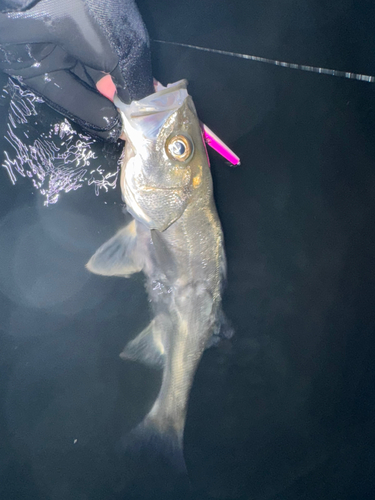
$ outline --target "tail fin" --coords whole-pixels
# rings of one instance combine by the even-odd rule
[[[174,428],[161,429],[149,414],[142,422],[121,440],[121,445],[126,461],[132,470],[133,479],[132,484],[141,495],[158,492],[163,493],[183,493],[188,491],[190,485],[183,453],[182,437]]]
[[[165,429],[161,429],[150,415],[147,415],[144,420],[123,439],[123,444],[126,452],[130,452],[134,455],[138,455],[147,454],[148,459],[154,458],[161,464],[166,467],[171,467],[177,472],[186,474],[187,471],[183,455],[183,447],[182,436],[172,427]]]

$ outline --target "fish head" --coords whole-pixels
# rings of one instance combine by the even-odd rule
[[[182,81],[171,85],[139,101],[134,101],[129,105],[125,105],[120,107],[126,140],[122,163],[121,187],[124,200],[130,213],[138,220],[151,229],[164,230],[182,215],[189,203],[199,196],[211,193],[212,189],[207,152],[205,146],[201,127],[193,102],[186,89],[187,81]]]

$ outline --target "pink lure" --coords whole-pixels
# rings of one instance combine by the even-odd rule
[[[204,138],[206,143],[234,166],[240,165],[240,158],[215,134],[209,129],[206,125],[202,124]]]

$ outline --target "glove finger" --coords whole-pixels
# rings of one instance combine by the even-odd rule
[[[12,44],[35,43],[53,42],[55,37],[49,30],[43,18],[25,17],[26,13],[8,13],[6,14],[0,14],[0,44]]]
[[[25,55],[18,58],[18,60],[14,63],[14,56],[11,60],[10,57],[4,58],[0,61],[0,68],[5,72],[11,76],[18,77],[22,77],[23,79],[30,78],[61,70],[72,69],[77,64],[75,59],[70,56],[59,47],[54,47],[47,53],[47,49],[51,47],[50,45],[38,44],[33,45],[23,46],[14,46],[7,52],[13,56],[22,54],[21,47],[29,56]],[[36,45],[44,45],[47,56],[42,59],[33,56],[33,49]],[[30,65],[30,58],[34,62]],[[29,60],[25,62],[27,56]]]
[[[153,92],[153,85],[150,50],[148,33],[134,0],[112,0],[108,2],[97,0],[84,0],[87,7],[108,38],[111,45],[118,56],[119,68],[114,67],[110,73],[117,87],[120,98],[125,102],[141,99]]]
[[[0,14],[0,44],[44,43],[49,42],[60,46],[75,59],[92,68],[107,72],[111,72],[118,65],[118,59],[111,46],[98,24],[90,14],[81,0],[41,0],[32,8],[24,12]]]
[[[127,85],[124,79],[120,70],[119,66],[117,66],[114,71],[111,72],[112,81],[113,81],[115,85],[117,90],[117,94],[123,103],[129,104],[132,100],[131,95],[135,95],[135,88],[137,88],[137,84],[136,86],[133,81],[131,85],[127,86]],[[142,96],[143,98],[143,93]]]
[[[41,0],[34,7],[23,12],[0,14],[0,44],[15,44],[50,43],[60,46],[70,55],[85,66],[107,73],[111,73],[123,101],[128,102],[133,99],[139,99],[153,92],[150,51],[147,32],[137,8],[133,0],[112,0],[108,3],[95,0]]]
[[[92,81],[95,85],[100,81],[106,76],[111,77],[116,92],[120,99],[125,103],[129,104],[131,101],[129,90],[126,88],[125,83],[118,66],[110,74],[106,74],[101,71],[95,70],[90,68],[86,66],[84,69],[86,74],[89,75]],[[111,90],[109,94],[112,94]],[[77,72],[74,70],[75,74]],[[107,96],[107,94],[106,97],[111,98]]]
[[[1,12],[10,12],[26,10],[29,6],[34,3],[34,0],[1,0],[0,2],[0,6]]]
[[[69,71],[57,71],[46,75],[42,75],[25,79],[23,83],[40,95],[41,95],[48,105],[81,126],[93,136],[110,141],[115,142],[121,133],[121,119],[114,105],[106,98],[85,84]]]

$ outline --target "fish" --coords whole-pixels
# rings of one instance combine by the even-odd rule
[[[128,105],[117,101],[123,123],[123,130],[126,140],[121,163],[121,192],[128,211],[133,217],[130,223],[120,230],[97,250],[86,265],[89,271],[98,275],[130,277],[134,273],[143,272],[153,313],[153,320],[141,333],[127,344],[120,356],[126,360],[138,361],[163,370],[160,392],[150,410],[133,434],[142,439],[156,443],[183,465],[183,438],[189,394],[198,364],[207,345],[213,344],[226,323],[221,305],[222,287],[226,274],[226,262],[222,229],[215,205],[211,172],[202,129],[192,98],[188,93],[186,79],[164,87],[159,85],[155,93]]]

